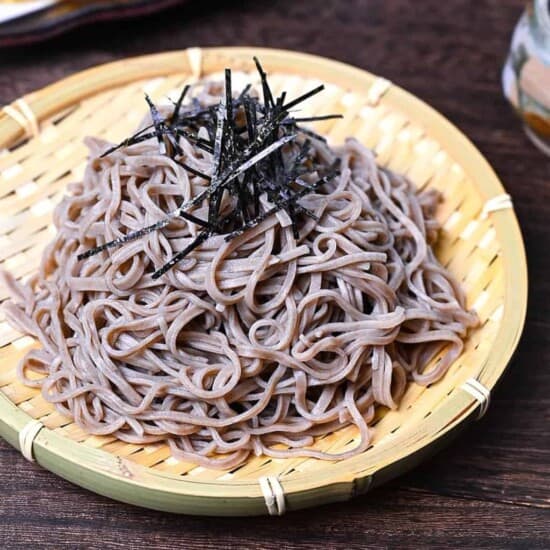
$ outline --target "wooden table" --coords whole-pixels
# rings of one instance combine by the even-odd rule
[[[25,461],[13,448],[0,441],[0,546],[4,548],[278,548],[493,547],[550,548],[550,368],[550,162],[529,143],[501,93],[500,72],[512,30],[524,4],[518,0],[424,0],[413,3],[407,0],[358,0],[222,2],[195,0],[149,19],[84,28],[51,42],[22,50],[0,50],[0,105],[79,69],[126,56],[198,45],[258,45],[301,50],[336,58],[383,75],[426,100],[463,130],[487,157],[513,197],[526,242],[531,284],[527,325],[518,353],[498,388],[486,417],[445,451],[407,475],[378,490],[347,503],[293,513],[282,518],[220,519],[177,516],[144,510],[110,501],[81,489]]]

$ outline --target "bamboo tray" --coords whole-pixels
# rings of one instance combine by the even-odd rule
[[[488,406],[483,389],[491,390],[505,369],[518,342],[525,318],[527,294],[526,262],[521,235],[511,204],[490,166],[464,135],[426,104],[386,80],[338,62],[293,52],[254,48],[192,49],[124,60],[84,71],[29,95],[5,108],[0,116],[0,244],[0,266],[22,277],[36,269],[43,245],[51,239],[51,213],[67,183],[81,179],[87,156],[82,137],[94,135],[117,141],[129,134],[144,114],[143,91],[159,100],[193,79],[213,75],[228,67],[246,72],[252,70],[252,55],[259,55],[275,88],[283,88],[295,96],[323,81],[328,89],[309,103],[310,112],[343,112],[344,120],[322,122],[316,129],[337,143],[352,134],[377,151],[379,163],[405,173],[420,187],[431,186],[442,190],[445,199],[438,212],[443,229],[437,252],[439,258],[456,276],[467,290],[468,306],[476,308],[481,319],[481,326],[470,334],[463,353],[441,381],[426,388],[410,384],[398,410],[379,414],[372,446],[358,457],[338,462],[256,457],[232,472],[214,471],[172,459],[166,445],[130,445],[108,437],[89,436],[42,399],[38,391],[21,385],[15,378],[15,364],[35,341],[14,331],[0,317],[0,435],[19,449],[34,418],[43,425],[30,447],[37,463],[78,485],[122,501],[165,511],[212,515],[253,515],[275,513],[349,499],[409,469],[445,444]],[[355,444],[356,430],[351,426],[317,441],[318,448],[340,451]],[[264,487],[266,475],[272,483],[272,494]],[[0,299],[6,299],[6,290],[0,287]]]

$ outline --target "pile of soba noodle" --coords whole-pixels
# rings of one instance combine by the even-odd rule
[[[45,399],[91,434],[111,434],[121,440],[138,444],[167,441],[174,457],[209,467],[232,468],[244,462],[250,454],[278,457],[306,456],[332,460],[349,457],[367,449],[372,434],[369,426],[377,405],[396,408],[409,380],[425,385],[440,379],[461,351],[466,330],[477,322],[475,314],[467,311],[459,285],[438,262],[431,248],[439,231],[434,216],[439,197],[435,191],[419,192],[407,178],[377,166],[372,152],[350,138],[334,152],[321,142],[315,143],[317,158],[329,165],[337,154],[341,160],[340,176],[299,201],[321,219],[303,218],[296,241],[284,215],[273,215],[228,243],[222,235],[213,236],[157,281],[150,275],[192,240],[200,228],[179,217],[166,228],[79,262],[78,253],[155,222],[204,189],[207,183],[161,154],[154,139],[99,158],[109,145],[98,139],[88,139],[91,155],[83,181],[71,185],[55,212],[56,236],[44,252],[39,271],[23,285],[7,274],[2,275],[13,297],[3,306],[9,320],[18,329],[39,339],[42,348],[30,350],[19,366],[19,376],[27,385],[40,387]],[[315,437],[354,423],[360,435],[356,447],[334,455],[315,449]],[[204,173],[212,172],[212,155],[181,138],[187,164]],[[444,347],[447,352],[427,370],[426,366]],[[190,210],[197,217],[205,216],[205,204]],[[291,144],[282,153],[293,154]]]

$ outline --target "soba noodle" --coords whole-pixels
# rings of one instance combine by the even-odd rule
[[[98,157],[109,145],[97,139],[87,139],[92,154],[83,181],[71,185],[53,217],[58,234],[45,250],[38,272],[24,285],[6,273],[2,276],[13,297],[3,305],[9,321],[22,332],[38,337],[42,348],[29,351],[17,369],[20,379],[29,386],[40,387],[45,399],[91,434],[110,435],[135,445],[167,441],[174,457],[209,467],[233,468],[253,454],[280,457],[304,456],[340,460],[364,451],[370,443],[372,421],[377,404],[396,409],[409,380],[425,385],[440,379],[461,351],[466,330],[477,322],[475,314],[467,311],[461,287],[438,262],[431,247],[439,230],[434,215],[440,197],[435,191],[418,192],[407,178],[377,166],[372,152],[350,138],[335,152],[341,158],[341,175],[300,201],[321,219],[304,218],[297,241],[284,214],[273,215],[228,243],[215,235],[157,281],[151,274],[198,233],[198,226],[179,217],[166,228],[79,262],[77,255],[89,248],[159,220],[205,188],[206,183],[160,153],[154,140],[124,148],[104,158]],[[315,448],[315,437],[355,424],[361,437],[356,447],[333,455]],[[187,163],[204,173],[211,171],[211,155],[181,138]],[[317,156],[328,164],[335,153],[317,142]],[[198,217],[206,209],[201,204],[192,211]]]

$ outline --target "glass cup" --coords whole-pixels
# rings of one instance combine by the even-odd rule
[[[514,31],[509,53],[503,70],[502,82],[505,95],[514,107],[524,124],[525,131],[530,138],[541,150],[550,156],[550,0],[530,0]]]

